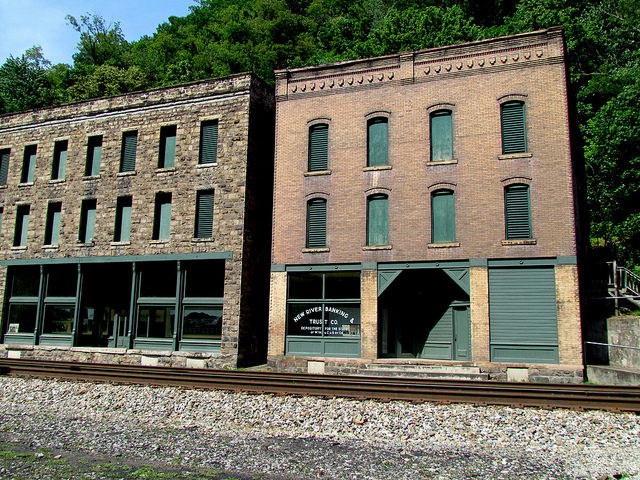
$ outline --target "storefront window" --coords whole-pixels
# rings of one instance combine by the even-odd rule
[[[75,311],[75,303],[77,291],[78,271],[78,266],[75,264],[66,264],[64,265],[53,265],[46,267],[45,271],[46,275],[46,294],[44,300],[44,316],[42,326],[42,334],[71,335],[74,321]]]
[[[287,335],[292,336],[323,337],[360,337],[360,272],[345,272],[313,273],[293,273],[289,275],[289,282]]]
[[[177,267],[176,262],[156,262],[145,264],[141,264],[140,269],[140,297],[146,298],[153,297],[158,297],[167,298],[176,296],[176,289]]]
[[[224,287],[224,260],[213,260],[209,261],[185,262],[184,275],[185,273],[185,297],[190,298],[200,298],[223,297]]]
[[[36,328],[37,308],[40,280],[40,268],[36,266],[29,266],[25,267],[9,267],[8,280],[10,284],[9,292],[10,291],[6,329],[6,334],[34,334]]]
[[[175,309],[172,307],[165,307],[145,306],[139,308],[137,336],[145,338],[171,338],[173,335],[173,327],[175,315]]]
[[[40,271],[39,267],[20,267],[11,270],[11,297],[37,297],[38,293],[40,277]]]
[[[45,312],[43,326],[43,334],[71,334],[73,324],[75,307],[72,305],[60,305],[50,304],[45,306]]]
[[[10,304],[9,309],[9,320],[7,333],[34,333],[35,329],[36,321],[37,305],[33,304]]]
[[[221,338],[222,322],[222,307],[206,306],[186,306],[183,310],[183,333],[182,338],[187,339],[194,339],[198,340],[205,339],[209,340]]]

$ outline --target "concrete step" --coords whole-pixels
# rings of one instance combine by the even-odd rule
[[[587,365],[587,380],[591,383],[597,384],[616,385],[640,386],[640,370],[614,366],[605,366],[595,365],[593,366]]]
[[[433,379],[472,380],[488,380],[490,376],[486,373],[481,373],[479,367],[469,366],[445,365],[426,365],[404,364],[369,364],[362,373],[366,375],[386,377],[403,377]]]

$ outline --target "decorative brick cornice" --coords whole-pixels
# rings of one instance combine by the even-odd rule
[[[457,75],[477,74],[515,68],[524,68],[546,63],[562,63],[564,56],[564,50],[561,29],[554,28],[540,31],[415,52],[411,52],[382,57],[337,63],[331,65],[280,71],[276,72],[276,84],[277,100],[282,101],[311,95],[328,94],[365,88],[371,88],[394,84],[408,84]]]

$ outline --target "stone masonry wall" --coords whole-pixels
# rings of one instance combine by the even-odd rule
[[[233,258],[226,261],[223,319],[222,355],[237,355],[238,345],[247,180],[248,141],[252,74],[240,74],[224,78],[56,107],[0,117],[0,149],[11,149],[7,185],[0,188],[0,205],[4,210],[0,240],[0,257],[8,260],[74,257],[232,252]],[[197,190],[214,189],[214,207],[213,238],[194,239],[194,228]],[[171,192],[170,240],[152,240],[155,195],[159,192]],[[204,120],[218,120],[217,164],[199,165],[200,126]],[[125,195],[133,196],[130,243],[114,242],[116,199]],[[97,204],[94,242],[86,244],[78,242],[81,203],[83,199],[96,199]],[[175,167],[160,169],[158,165],[161,126],[177,126]],[[47,205],[51,201],[62,202],[62,214],[58,246],[44,246]],[[123,132],[138,131],[135,172],[119,174]],[[96,135],[103,135],[100,173],[96,176],[85,177],[88,138]],[[27,247],[13,247],[17,205],[30,204]],[[64,180],[51,180],[54,141],[68,139],[68,152]],[[27,145],[38,145],[34,183],[21,184],[20,179],[24,150]],[[274,102],[265,90],[257,104]],[[268,147],[263,159],[268,163]]]

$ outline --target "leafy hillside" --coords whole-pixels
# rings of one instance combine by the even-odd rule
[[[640,270],[640,43],[640,4],[635,0],[426,0],[200,0],[186,17],[171,17],[152,35],[127,43],[118,25],[108,25],[99,17],[68,17],[69,24],[79,32],[79,39],[73,65],[51,65],[36,46],[18,58],[10,58],[0,67],[0,113],[108,95],[251,70],[272,83],[274,70],[433,47],[562,25],[565,29],[571,68],[571,80],[577,102],[577,112],[584,153],[592,244],[613,246],[622,260]]]

